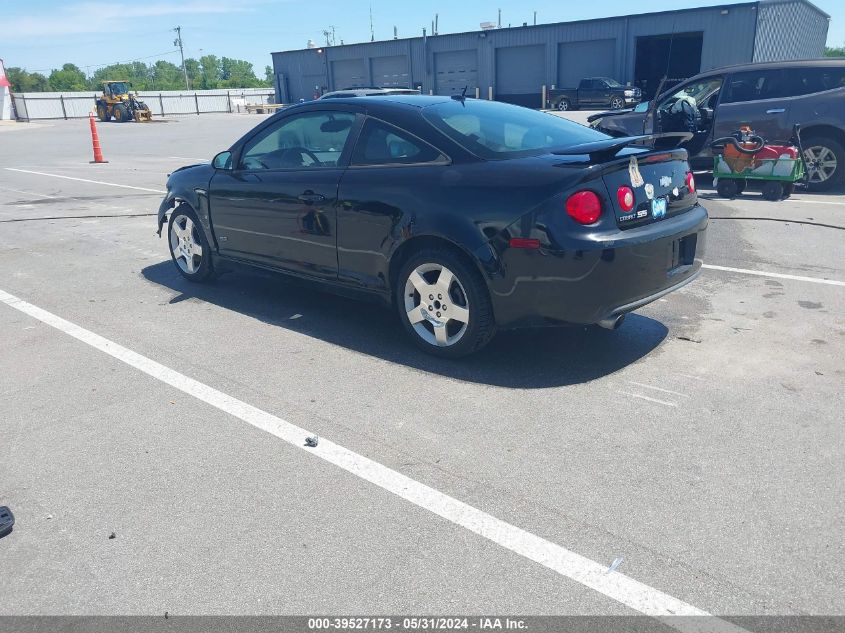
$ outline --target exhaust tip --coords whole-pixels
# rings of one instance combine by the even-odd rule
[[[610,330],[615,330],[619,328],[622,324],[625,318],[626,314],[619,314],[604,319],[598,322],[598,325],[603,328]]]

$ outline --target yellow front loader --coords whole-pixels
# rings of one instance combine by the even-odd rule
[[[131,84],[127,81],[103,81],[103,94],[96,98],[96,108],[98,117],[104,122],[113,118],[117,122],[133,121],[140,122],[148,122],[152,120],[152,113],[150,109],[145,103],[138,100],[130,91]]]

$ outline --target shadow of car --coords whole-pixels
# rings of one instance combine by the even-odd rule
[[[515,389],[536,389],[579,384],[602,378],[626,367],[653,352],[667,336],[667,328],[660,322],[639,314],[631,314],[620,329],[612,331],[593,326],[583,327],[516,330],[502,333],[493,343],[473,356],[459,361],[439,359],[419,350],[410,343],[391,311],[376,303],[369,304],[321,291],[307,284],[287,279],[266,271],[234,268],[207,285],[192,284],[180,276],[169,260],[145,268],[140,272],[146,280],[175,292],[170,304],[192,299],[206,302],[288,330],[295,331],[359,353],[407,366],[422,371],[463,381]],[[292,314],[304,314],[305,318],[290,320]],[[368,310],[352,309],[359,305],[371,306]]]

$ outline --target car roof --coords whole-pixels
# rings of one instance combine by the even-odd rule
[[[377,105],[394,104],[421,108],[440,103],[447,102],[452,99],[448,96],[435,96],[415,94],[388,94],[373,96],[343,97],[333,98],[330,100],[332,104],[367,105]],[[305,102],[299,105],[315,104],[323,99]]]
[[[761,62],[739,64],[724,66],[699,73],[694,77],[703,76],[717,75],[727,72],[741,72],[757,70],[768,70],[786,68],[840,67],[845,67],[845,58],[823,58],[819,59]]]

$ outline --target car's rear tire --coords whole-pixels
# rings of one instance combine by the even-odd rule
[[[181,204],[171,212],[168,228],[168,242],[172,260],[178,271],[183,277],[192,282],[202,282],[207,280],[212,276],[214,271],[211,256],[211,250],[196,214],[188,205]]]
[[[572,109],[572,105],[569,99],[564,97],[559,100],[556,107],[560,111],[568,111]]]
[[[402,324],[415,344],[424,351],[440,357],[457,358],[476,352],[486,345],[495,334],[496,326],[488,290],[480,273],[460,254],[448,247],[432,247],[415,252],[404,262],[396,279],[395,300]]]
[[[807,184],[810,191],[826,191],[834,188],[845,182],[845,146],[836,139],[822,136],[812,137],[802,140],[802,145],[804,149],[804,156],[808,171]]]

